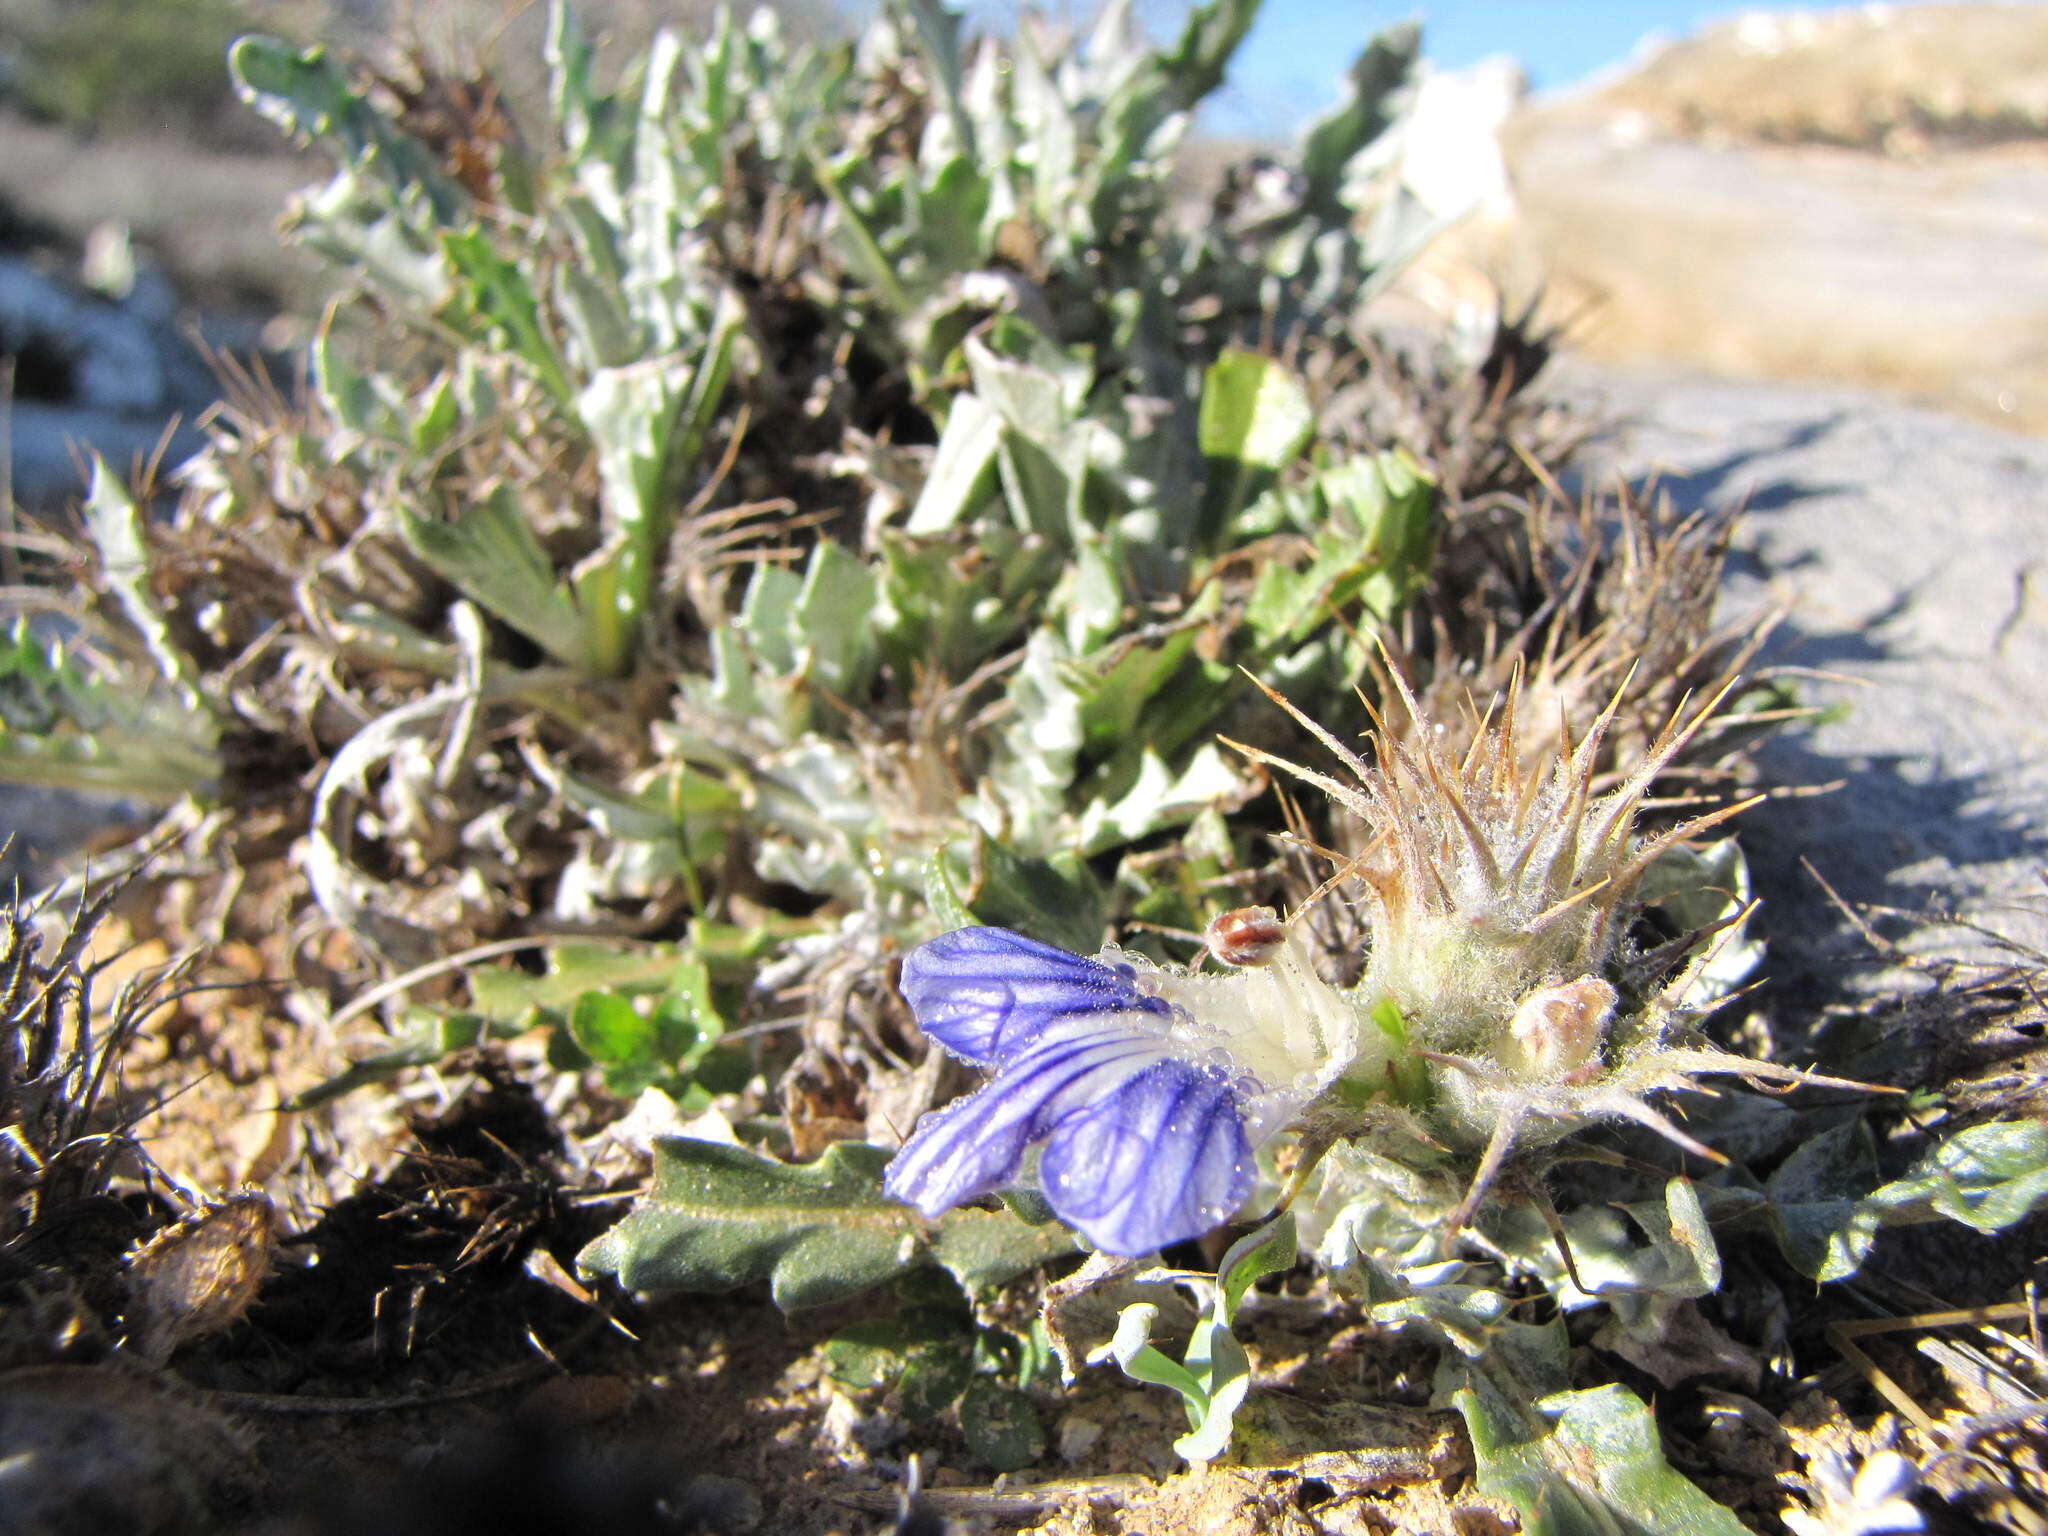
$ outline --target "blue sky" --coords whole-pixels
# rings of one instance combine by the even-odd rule
[[[1366,38],[1380,27],[1418,14],[1423,21],[1425,54],[1443,67],[1459,67],[1503,51],[1520,59],[1538,90],[1567,86],[1599,69],[1626,59],[1648,33],[1684,35],[1712,21],[1764,6],[1675,0],[1427,0],[1420,5],[1392,0],[1268,0],[1240,55],[1227,94],[1213,103],[1205,121],[1216,131],[1284,133],[1334,100],[1340,74]],[[1168,34],[1187,7],[1172,0],[1140,0],[1140,8],[1157,34]],[[1837,8],[1807,1],[1806,8]]]

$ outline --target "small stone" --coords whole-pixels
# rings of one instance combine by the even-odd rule
[[[763,1500],[750,1485],[736,1479],[714,1475],[705,1475],[691,1479],[675,1503],[674,1514],[684,1529],[710,1533],[714,1536],[744,1536],[758,1527],[763,1516]]]
[[[1102,1424],[1076,1413],[1069,1413],[1061,1419],[1057,1432],[1058,1451],[1062,1460],[1071,1463],[1081,1461],[1097,1443],[1103,1434]]]
[[[621,1376],[558,1376],[542,1383],[525,1396],[524,1406],[527,1411],[555,1423],[567,1425],[589,1425],[616,1418],[628,1411],[634,1402],[633,1385]]]
[[[874,1456],[886,1452],[901,1443],[908,1429],[901,1417],[882,1411],[864,1413],[850,1397],[834,1391],[819,1427],[820,1442],[852,1466],[866,1466]]]

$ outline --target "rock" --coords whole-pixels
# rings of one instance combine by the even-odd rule
[[[1581,101],[1586,108],[1613,116],[1632,115],[1652,132],[1727,142],[1825,143],[1901,149],[1923,146],[1936,137],[1980,142],[2040,135],[2048,125],[2048,26],[2033,5],[2007,3],[1876,4],[1825,11],[1751,11],[1707,27],[1695,36],[1646,48],[1631,68],[1598,83]]]
[[[212,372],[182,330],[182,317],[163,273],[146,265],[135,266],[123,297],[111,299],[53,275],[46,259],[0,255],[0,358],[12,365],[8,457],[13,497],[30,508],[58,505],[79,495],[84,483],[80,468],[87,454],[97,453],[121,471],[160,453],[165,466],[175,465],[201,446],[193,422],[219,395]]]
[[[1845,900],[1910,909],[1953,908],[2015,938],[2048,948],[2048,890],[2041,879],[2048,838],[2048,485],[2048,444],[1842,388],[1732,383],[1672,372],[1625,372],[1571,363],[1552,385],[1610,415],[1618,425],[1597,444],[1583,473],[1655,480],[1679,507],[1746,507],[1724,610],[1737,615],[1783,598],[1791,607],[1766,660],[1806,670],[1795,681],[1801,699],[1828,712],[1812,725],[1772,737],[1758,754],[1764,780],[1775,785],[1842,783],[1826,795],[1780,797],[1745,815],[1740,826],[1765,901],[1774,975],[1794,966],[1820,976],[1863,947],[1861,939],[1832,913],[1810,864]],[[1962,948],[1965,935],[1916,940]]]
[[[14,357],[19,374],[37,366],[52,376],[46,386],[50,393],[82,408],[129,414],[159,411],[168,403],[165,372],[151,321],[119,304],[71,287],[20,258],[0,258],[0,349]]]
[[[2023,430],[2048,431],[2048,357],[2038,345],[2048,283],[2048,13],[2033,5],[1944,4],[1818,13],[1751,14],[1660,50],[1579,92],[1533,100],[1498,128],[1512,196],[1493,196],[1395,284],[1396,302],[1448,317],[1504,288],[1515,307],[1540,290],[1546,319],[1567,326],[1573,347],[1612,363],[1686,363],[1734,376],[1831,380],[1873,386]]]
[[[256,1471],[241,1437],[216,1415],[141,1373],[109,1366],[56,1365],[0,1373],[0,1536],[144,1536],[218,1529],[226,1506],[254,1483]]]
[[[1538,119],[1515,131],[1508,150],[1519,202],[1515,219],[1481,258],[1521,289],[1545,286],[1548,315],[1569,324],[1571,344],[1613,362],[1678,361],[1728,374],[1781,379],[1830,379],[1878,387],[2032,430],[2048,430],[2048,363],[2037,342],[2048,307],[2048,148],[2035,144],[1950,152],[1914,164],[1841,148],[1724,146],[1661,138],[1632,139],[1581,123]]]

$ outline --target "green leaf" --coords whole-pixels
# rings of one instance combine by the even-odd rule
[[[169,804],[194,794],[210,798],[217,790],[220,771],[211,716],[170,700],[88,646],[70,645],[42,632],[28,615],[18,615],[0,640],[0,781],[118,795]]]
[[[628,366],[642,359],[648,342],[629,314],[617,286],[594,279],[581,263],[568,263],[556,273],[556,309],[580,354],[579,360],[585,370],[594,373],[606,368]]]
[[[683,955],[664,994],[658,997],[653,1014],[663,1058],[668,1063],[682,1065],[690,1063],[717,1042],[725,1032],[726,1020],[717,1007],[709,963],[700,953],[692,952]]]
[[[1080,1251],[1081,1243],[1068,1228],[1057,1222],[1029,1223],[1010,1208],[990,1212],[966,1206],[941,1217],[930,1239],[933,1260],[949,1272],[971,1298],[985,1297],[1010,1280],[1055,1259]]]
[[[1004,429],[998,440],[996,458],[1000,480],[1016,527],[1068,546],[1073,543],[1074,510],[1083,463],[1083,441],[1074,431],[1091,373],[1085,355],[1060,351],[1033,328],[1014,321],[967,340],[962,349],[978,397],[998,415]]]
[[[1311,122],[1303,135],[1299,158],[1304,185],[1302,205],[1313,217],[1335,224],[1348,217],[1340,199],[1346,169],[1356,154],[1380,137],[1398,118],[1408,83],[1420,55],[1421,29],[1416,22],[1403,22],[1388,28],[1371,39],[1347,73],[1348,96],[1331,111]]]
[[[1205,372],[1198,427],[1200,451],[1207,457],[1237,462],[1256,469],[1279,470],[1292,462],[1306,445],[1313,431],[1313,417],[1306,389],[1290,371],[1273,359],[1247,350],[1227,349]]]
[[[973,856],[979,871],[959,867],[965,862],[960,844],[950,845],[935,857],[946,862],[942,872],[953,898],[949,912],[971,911],[971,922],[1014,929],[1078,954],[1092,953],[1101,946],[1107,921],[1107,894],[1081,859],[1043,859],[1020,855],[1001,843],[978,834]]]
[[[1766,1183],[1786,1256],[1805,1273],[1825,1282],[1845,1278],[1861,1267],[1882,1227],[1949,1219],[1985,1233],[2001,1231],[2048,1205],[2048,1124],[2033,1120],[1988,1123],[1960,1130],[1917,1160],[1904,1176],[1864,1194],[1856,1193],[1875,1180],[1876,1162],[1868,1131],[1859,1120],[1802,1143]]]
[[[415,401],[412,415],[411,444],[415,454],[429,456],[439,452],[453,434],[460,421],[459,404],[452,375],[443,373]]]
[[[1251,1370],[1247,1353],[1226,1327],[1214,1317],[1203,1317],[1192,1334],[1184,1364],[1174,1362],[1148,1340],[1159,1309],[1150,1302],[1136,1302],[1122,1309],[1111,1341],[1089,1355],[1091,1362],[1111,1358],[1134,1380],[1167,1387],[1181,1396],[1191,1429],[1173,1443],[1176,1453],[1191,1461],[1210,1461],[1221,1455],[1230,1441],[1235,1413],[1250,1388]]]
[[[905,524],[908,532],[919,535],[937,534],[962,522],[989,494],[993,484],[997,452],[1005,428],[1001,417],[978,397],[969,393],[956,398],[947,413],[925,482]]]
[[[970,1341],[962,1339],[950,1347],[936,1345],[914,1351],[905,1362],[897,1381],[902,1415],[914,1422],[935,1418],[960,1399],[975,1377],[973,1354]]]
[[[1082,691],[1081,724],[1089,751],[1108,750],[1132,738],[1142,709],[1170,682],[1197,638],[1197,629],[1191,625],[1178,630],[1156,645],[1130,643],[1106,648],[1106,664],[1093,656],[1074,670]]]
[[[909,317],[916,304],[904,287],[894,263],[883,250],[870,223],[848,192],[841,171],[853,169],[836,165],[824,155],[813,152],[807,163],[820,189],[826,193],[837,216],[836,228],[851,264],[891,311],[900,317]]]
[[[896,0],[901,11],[908,13],[922,56],[938,82],[959,151],[970,162],[979,154],[973,116],[965,106],[962,93],[962,38],[963,16],[960,10],[939,0]]]
[[[1172,50],[1158,55],[1157,66],[1170,85],[1170,108],[1177,113],[1190,110],[1222,84],[1228,66],[1258,14],[1260,0],[1213,0],[1193,7]]]
[[[724,1290],[766,1279],[777,1306],[787,1309],[826,1303],[860,1293],[925,1260],[925,1246],[914,1211],[882,1196],[879,1181],[891,1155],[884,1149],[857,1143],[837,1143],[812,1165],[784,1165],[738,1147],[671,1136],[656,1142],[654,1185],[625,1219],[582,1251],[576,1263],[581,1274],[612,1274],[627,1291]]]
[[[730,371],[735,322],[727,315],[694,362],[675,353],[598,371],[574,398],[575,409],[597,451],[601,507],[605,525],[604,545],[579,568],[576,587],[593,630],[607,638],[593,647],[601,671],[614,676],[627,669],[673,523],[674,479],[697,453]]]
[[[919,250],[930,271],[936,274],[969,271],[979,264],[984,253],[980,233],[990,202],[991,184],[974,162],[971,152],[948,159],[917,195],[915,215]]]
[[[489,1021],[471,1012],[441,1013],[423,1009],[409,1010],[390,1048],[356,1061],[340,1073],[288,1100],[284,1107],[294,1112],[315,1108],[368,1085],[387,1082],[409,1069],[437,1064],[457,1052],[475,1047],[492,1032]]]
[[[195,663],[178,644],[151,590],[149,551],[138,507],[124,483],[96,452],[91,457],[91,476],[84,512],[87,529],[97,550],[104,580],[162,676],[176,691],[182,703],[197,714],[208,712]]]
[[[1191,819],[1230,800],[1241,792],[1244,784],[1226,757],[1213,744],[1201,748],[1175,773],[1162,758],[1147,748],[1138,752],[1131,786],[1115,800],[1097,799],[1082,809],[1078,839],[1083,849],[1091,855]]]
[[[1300,1257],[1295,1220],[1291,1209],[1233,1243],[1218,1262],[1218,1316],[1226,1326],[1232,1321],[1245,1293],[1260,1279],[1292,1269]]]
[[[229,49],[228,66],[239,96],[260,114],[294,138],[323,145],[343,168],[367,170],[392,194],[421,200],[439,225],[452,225],[470,211],[470,198],[429,152],[359,92],[322,47],[300,49],[275,39],[254,35],[241,38]]]
[[[524,1029],[543,1013],[568,1011],[588,992],[611,992],[626,995],[663,993],[694,985],[700,961],[692,954],[665,947],[617,948],[597,943],[563,943],[547,950],[545,974],[537,976],[515,967],[469,970],[470,1010],[492,1021]]]
[[[1306,389],[1293,374],[1273,359],[1243,350],[1227,350],[1205,372],[1199,414],[1199,447],[1208,465],[1198,532],[1204,544],[1219,538],[1237,514],[1250,504],[1302,452],[1313,432],[1313,417]]]
[[[935,851],[925,866],[924,894],[929,915],[938,932],[949,932],[975,925],[976,919],[962,898],[949,865],[950,860],[957,859],[964,867],[971,861],[971,850],[963,850],[954,845],[946,845]]]
[[[576,601],[559,582],[547,556],[510,491],[502,488],[465,508],[453,521],[441,521],[401,507],[399,514],[402,535],[417,556],[466,597],[524,635],[565,666],[582,667],[587,663],[585,624]]]
[[[1511,1404],[1502,1393],[1471,1384],[1453,1394],[1473,1444],[1479,1490],[1510,1503],[1521,1513],[1528,1536],[1744,1536],[1742,1523],[1668,1464],[1649,1408],[1619,1385],[1553,1393],[1520,1406]]]
[[[643,1012],[632,1000],[612,992],[589,992],[578,998],[569,1013],[569,1037],[602,1072],[608,1089],[626,1098],[637,1095],[665,1073],[662,1032],[651,1011]]]
[[[1267,559],[1259,571],[1245,608],[1244,619],[1264,651],[1283,643],[1298,642],[1326,626],[1345,589],[1356,589],[1360,575],[1372,568],[1368,553],[1353,541],[1330,535],[1317,539],[1309,564],[1298,568],[1277,555]]]
[[[900,1391],[902,1412],[913,1419],[932,1418],[954,1403],[974,1378],[974,1332],[964,1320],[940,1315],[930,1308],[916,1308],[897,1318],[867,1320],[850,1325],[828,1340],[823,1350],[826,1375],[849,1391],[893,1387]]]
[[[816,1163],[790,1166],[729,1145],[672,1137],[656,1142],[654,1184],[623,1221],[585,1248],[577,1262],[581,1273],[614,1275],[628,1291],[716,1291],[766,1279],[776,1305],[789,1310],[846,1298],[931,1261],[942,1263],[972,1291],[1000,1282],[1075,1246],[1063,1228],[1028,1228],[1006,1212],[961,1208],[931,1223],[881,1193],[881,1176],[893,1154],[861,1143],[835,1143]]]
[[[1625,1208],[1650,1240],[1653,1260],[1637,1278],[1646,1289],[1677,1298],[1698,1298],[1718,1290],[1723,1274],[1721,1256],[1693,1181],[1682,1177],[1668,1180],[1662,1205],[1646,1202],[1630,1204]]]
[[[1253,1375],[1247,1352],[1226,1326],[1213,1318],[1205,1318],[1196,1324],[1186,1358],[1186,1366],[1202,1385],[1205,1401],[1200,1416],[1191,1414],[1192,1430],[1174,1441],[1174,1451],[1188,1461],[1214,1461],[1227,1449],[1234,1429],[1234,1416],[1248,1394]]]
[[[1796,1267],[1809,1276],[1835,1278],[1855,1272],[1866,1255],[1881,1222],[1878,1212],[1860,1204],[1878,1181],[1876,1150],[1867,1126],[1859,1117],[1803,1141],[1769,1177],[1765,1187],[1782,1248]]]
[[[570,1031],[580,1048],[602,1065],[627,1065],[651,1061],[659,1038],[652,1018],[635,1007],[631,1000],[614,993],[590,991],[578,999],[570,1011]]]
[[[997,1472],[1016,1472],[1035,1463],[1046,1449],[1046,1436],[1031,1402],[1021,1393],[1003,1386],[989,1376],[977,1377],[961,1397],[958,1410],[963,1437],[974,1454]]]
[[[569,0],[551,0],[543,57],[549,74],[549,103],[564,146],[574,160],[582,158],[591,148],[593,121],[604,99],[593,90],[589,74],[593,52]]]
[[[1330,507],[1334,526],[1347,531],[1370,560],[1371,574],[1359,585],[1356,595],[1371,614],[1385,621],[1394,617],[1426,580],[1433,563],[1439,517],[1435,484],[1406,450],[1393,449],[1368,460],[1347,460],[1319,474],[1315,485]]]
[[[341,426],[369,438],[393,437],[394,422],[390,404],[368,380],[351,366],[334,340],[331,326],[323,326],[312,344],[313,383],[321,403]]]
[[[466,317],[483,329],[494,329],[516,354],[528,363],[539,380],[559,404],[569,406],[574,392],[556,349],[541,322],[539,304],[523,266],[497,250],[489,234],[481,225],[441,235],[441,252],[457,276],[456,299]]]
[[[896,1319],[860,1321],[834,1335],[823,1347],[825,1374],[836,1384],[848,1390],[867,1390],[886,1386],[903,1370],[903,1356],[911,1342],[908,1330]]]
[[[1110,1357],[1132,1380],[1167,1387],[1181,1395],[1192,1419],[1207,1408],[1207,1393],[1201,1381],[1185,1366],[1172,1360],[1148,1340],[1159,1310],[1152,1302],[1134,1302],[1121,1310],[1112,1340],[1089,1356],[1091,1363]]]
[[[830,540],[816,544],[790,615],[800,640],[806,671],[820,686],[842,701],[855,701],[871,679],[876,653],[876,605],[878,585],[876,574],[867,564]]]
[[[801,590],[801,580],[781,565],[765,564],[758,567],[749,583],[739,617],[739,628],[745,632],[760,660],[776,673],[788,677],[797,671],[798,651],[793,615]]]

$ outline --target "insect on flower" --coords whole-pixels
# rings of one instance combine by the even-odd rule
[[[971,1096],[925,1117],[891,1164],[884,1183],[888,1193],[931,1216],[1014,1183],[1037,1148],[1037,1180],[1054,1213],[1106,1253],[1133,1257],[1206,1232],[1228,1218],[1253,1190],[1255,1150],[1290,1124],[1359,1054],[1356,1014],[1314,971],[1300,938],[1256,924],[1261,942],[1237,945],[1245,969],[1221,976],[1192,975],[1113,948],[1088,959],[1000,928],[966,927],[919,946],[905,960],[900,987],[926,1034],[961,1059],[994,1069],[994,1079]]]

